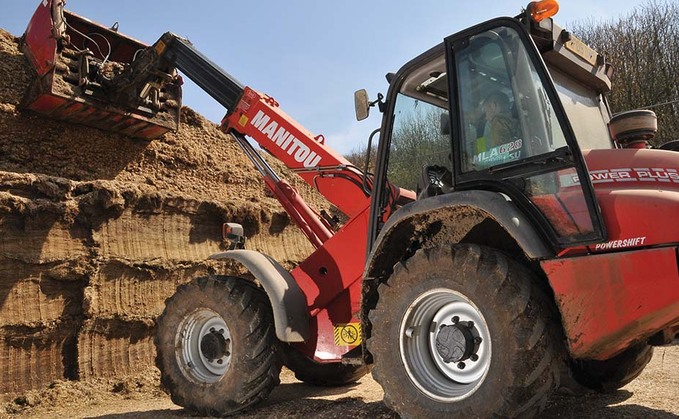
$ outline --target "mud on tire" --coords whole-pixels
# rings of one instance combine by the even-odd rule
[[[232,414],[249,407],[264,399],[278,383],[281,366],[277,355],[273,317],[267,295],[253,284],[239,278],[222,276],[210,276],[199,278],[178,288],[177,292],[166,301],[166,307],[162,315],[158,318],[154,340],[157,351],[156,364],[161,373],[161,384],[170,395],[173,402],[192,411],[205,415],[223,415]]]
[[[386,405],[404,417],[530,417],[539,413],[559,383],[559,366],[563,361],[563,344],[549,298],[536,287],[537,279],[530,271],[497,251],[473,245],[455,245],[449,248],[419,250],[411,258],[396,265],[390,279],[378,288],[379,298],[375,309],[368,314],[373,329],[366,346],[374,358],[373,376],[384,388]],[[456,346],[450,342],[464,342]]]

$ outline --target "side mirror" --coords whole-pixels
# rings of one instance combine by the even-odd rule
[[[355,112],[357,120],[361,121],[369,117],[369,110],[370,104],[368,98],[368,93],[364,88],[355,92],[354,96],[355,106]]]
[[[235,223],[224,223],[222,226],[222,237],[224,241],[230,242],[229,250],[242,249],[244,248],[245,242],[244,230],[241,224]]]

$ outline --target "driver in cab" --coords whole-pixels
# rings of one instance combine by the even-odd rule
[[[466,146],[469,168],[479,169],[521,158],[521,141],[517,135],[519,130],[517,121],[511,116],[510,107],[510,101],[507,95],[500,91],[495,91],[486,96],[477,111],[469,113]]]
[[[515,130],[515,124],[509,113],[510,103],[507,95],[499,91],[490,94],[484,101],[482,107],[485,117],[484,129],[481,137],[477,138],[476,147],[476,152],[480,153],[509,142],[513,138]]]

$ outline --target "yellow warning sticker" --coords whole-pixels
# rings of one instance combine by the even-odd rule
[[[360,323],[350,323],[346,324],[334,324],[334,340],[336,346],[353,346],[361,344],[361,332]]]
[[[245,127],[249,120],[247,116],[243,115],[241,115],[238,122],[242,127]]]

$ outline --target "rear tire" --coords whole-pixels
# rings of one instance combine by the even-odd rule
[[[311,385],[331,387],[340,386],[355,382],[368,373],[368,369],[366,365],[343,364],[341,362],[327,363],[319,363],[309,358],[290,345],[285,345],[281,352],[281,356],[286,367],[293,371],[297,379]]]
[[[468,245],[455,245],[451,248],[418,250],[411,258],[396,265],[390,279],[378,288],[379,298],[375,309],[368,314],[373,329],[366,346],[374,358],[373,377],[383,386],[385,404],[403,417],[530,417],[539,413],[559,383],[558,367],[562,361],[563,348],[549,298],[536,287],[537,279],[524,267],[496,251],[483,247]]]
[[[178,288],[177,292],[166,301],[166,308],[158,319],[154,342],[157,350],[156,364],[161,373],[161,383],[175,404],[203,415],[218,416],[236,413],[263,400],[278,383],[281,366],[276,353],[276,344],[272,312],[266,294],[251,283],[235,277],[210,276],[199,278]]]
[[[580,384],[592,390],[605,393],[615,391],[623,387],[638,377],[642,372],[651,359],[653,354],[653,347],[645,343],[641,343],[630,348],[618,355],[608,360],[604,361],[586,360],[588,361],[572,361],[572,368],[573,378]]]

